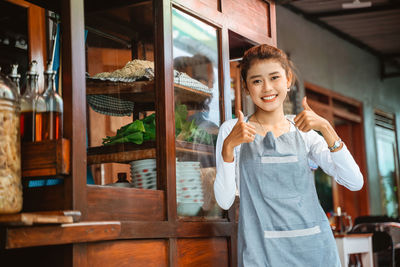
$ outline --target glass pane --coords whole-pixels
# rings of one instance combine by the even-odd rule
[[[85,18],[87,70],[87,84],[88,144],[88,183],[111,186],[126,187],[134,187],[144,189],[156,189],[155,130],[154,55],[152,0],[139,4],[127,3],[124,7],[102,9],[96,6],[96,12],[91,12],[89,6]]]
[[[382,206],[383,206],[387,215],[391,217],[398,217],[398,182],[396,178],[399,172],[396,162],[397,160],[396,154],[397,152],[395,134],[393,130],[387,129],[382,127],[376,126],[375,129],[377,141],[377,150],[378,166],[381,185]]]
[[[215,177],[215,145],[220,123],[220,107],[218,82],[218,71],[219,67],[218,52],[217,29],[206,24],[180,11],[174,9],[172,13],[173,17],[173,44],[175,95],[176,147],[177,157],[177,203],[179,216],[201,216],[211,218],[217,218],[222,216],[222,211],[216,203],[213,191],[213,184]]]
[[[322,207],[326,214],[331,213],[333,213],[334,208],[333,205],[332,184],[332,180],[333,178],[327,174],[320,168],[319,168],[314,172],[316,189],[317,191],[319,200]],[[314,165],[316,167],[318,166],[314,163],[309,161],[310,166]]]

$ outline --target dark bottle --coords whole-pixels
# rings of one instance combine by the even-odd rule
[[[55,79],[56,72],[52,69],[52,65],[53,64],[49,63],[46,71],[44,72],[46,84],[46,89],[43,95],[44,100],[46,105],[46,109],[42,117],[43,128],[42,135],[42,140],[52,140],[61,139],[63,134],[63,101],[59,94],[56,92]]]
[[[42,141],[42,115],[46,108],[44,99],[39,93],[38,81],[37,62],[32,60],[27,76],[26,89],[24,93],[21,98],[21,111],[20,124],[21,138],[22,142],[27,142]]]

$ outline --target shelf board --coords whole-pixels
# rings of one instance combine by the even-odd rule
[[[145,142],[140,145],[129,143],[112,145],[93,147],[89,147],[87,151],[87,159],[88,165],[106,163],[127,163],[131,161],[143,159],[156,158],[155,141],[150,142]]]
[[[89,221],[87,222],[71,223],[58,225],[42,226],[10,227],[5,228],[4,248],[9,249],[29,247],[49,245],[55,245],[75,243],[82,243],[109,240],[114,240],[119,238],[121,230],[121,223],[118,221]]]
[[[88,80],[87,79],[86,88],[87,95],[107,95],[112,96],[137,103],[144,103],[155,102],[155,98],[154,81],[119,82]],[[175,94],[181,103],[199,103],[212,96],[212,94],[181,85],[175,84],[174,86],[175,90]]]
[[[20,225],[46,224],[55,224],[72,223],[78,221],[81,215],[80,211],[46,211],[44,212],[26,212],[14,214],[8,214],[0,215],[0,225],[11,225],[15,226]]]
[[[183,153],[200,154],[204,156],[213,156],[214,154],[214,147],[209,145],[199,144],[192,143],[183,141],[176,141],[176,150],[178,155],[180,154],[178,153]]]
[[[131,161],[143,159],[156,158],[156,143],[153,141],[149,142],[145,142],[141,145],[131,144],[129,143],[104,146],[92,147],[88,148],[87,157],[88,165],[106,163],[127,163]],[[176,141],[176,149],[177,155],[184,154],[190,154],[204,156],[214,156],[214,147],[212,146],[200,144],[195,144],[187,142],[180,141]]]

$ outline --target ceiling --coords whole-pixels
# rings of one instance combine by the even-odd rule
[[[400,77],[400,0],[360,0],[361,3],[366,2],[371,2],[371,7],[348,9],[343,9],[341,4],[353,2],[353,0],[282,0],[276,3],[285,7],[296,13],[301,15],[306,19],[330,31],[338,36],[371,53],[378,57],[381,63],[381,78],[384,79],[394,77]]]

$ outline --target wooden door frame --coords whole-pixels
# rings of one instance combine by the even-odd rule
[[[308,96],[308,102],[313,109],[313,105],[317,109],[324,108],[328,114],[328,120],[334,126],[334,118],[338,117],[354,123],[355,131],[353,135],[359,137],[355,141],[356,148],[354,157],[357,161],[364,178],[364,185],[359,194],[360,214],[363,215],[368,215],[370,212],[368,189],[368,185],[365,146],[364,128],[363,109],[363,103],[355,99],[345,96],[309,82],[304,82],[305,94],[315,93],[325,98],[324,101],[318,101]],[[333,193],[334,207],[335,211],[339,204],[339,200],[340,196],[338,184],[333,183]],[[335,107],[336,102],[342,103],[354,107],[355,112],[353,113],[346,110]]]

